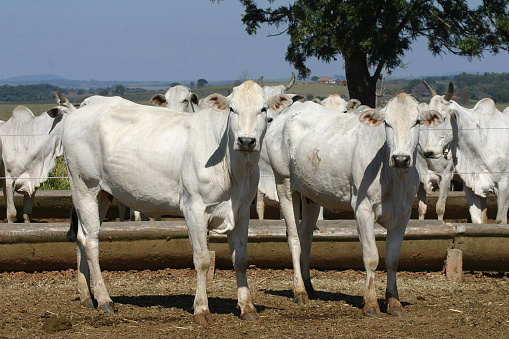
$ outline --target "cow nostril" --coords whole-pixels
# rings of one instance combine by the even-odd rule
[[[410,163],[410,156],[406,155],[393,155],[393,160],[395,164],[396,167],[408,167]]]
[[[432,158],[433,154],[434,153],[430,151],[426,151],[425,153],[424,151],[424,156],[427,158]]]
[[[241,148],[254,148],[256,145],[256,138],[244,137],[239,137],[238,139],[238,143]]]

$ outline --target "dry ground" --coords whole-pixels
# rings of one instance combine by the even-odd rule
[[[364,281],[364,272],[356,271],[313,270],[312,275],[318,298],[301,307],[293,303],[291,289],[292,270],[257,269],[252,267],[248,272],[251,290],[260,318],[257,322],[240,321],[236,307],[236,285],[233,270],[217,270],[214,280],[208,287],[210,309],[216,322],[205,328],[192,322],[192,308],[195,285],[194,269],[167,269],[155,271],[104,271],[103,275],[113,301],[115,313],[110,315],[80,306],[76,289],[76,274],[74,270],[50,272],[5,272],[0,274],[0,338],[26,337],[69,338],[86,337],[167,338],[305,338],[309,337],[330,338],[488,338],[509,338],[509,275],[505,273],[470,272],[466,274],[464,283],[459,284],[446,281],[442,272],[398,272],[399,289],[406,315],[398,318],[383,313],[380,318],[365,318],[361,312]],[[377,288],[379,299],[384,295],[385,273],[380,271],[377,275]]]

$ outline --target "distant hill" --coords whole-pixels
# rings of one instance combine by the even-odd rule
[[[64,78],[57,76],[53,74],[41,74],[37,75],[29,75],[12,77],[0,80],[5,83],[14,82],[41,82],[48,81],[65,80]]]
[[[0,79],[0,86],[5,85],[17,86],[20,85],[28,85],[47,84],[57,86],[62,88],[79,89],[95,89],[112,87],[116,85],[122,85],[128,88],[142,88],[155,91],[165,90],[173,83],[177,83],[191,87],[191,83],[196,84],[197,81],[190,81],[186,80],[176,81],[109,81],[87,80],[71,80],[52,74],[42,74],[38,75],[33,75],[19,76]],[[212,80],[208,82],[207,86],[223,85],[228,84],[233,84],[235,80],[217,81]]]

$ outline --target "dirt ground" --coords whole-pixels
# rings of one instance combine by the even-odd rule
[[[166,269],[154,271],[104,271],[103,275],[113,301],[115,313],[110,315],[82,307],[79,302],[76,287],[76,274],[75,270],[30,273],[20,272],[5,272],[0,274],[0,338],[74,338],[78,337],[173,338],[305,338],[310,337],[341,338],[509,338],[509,275],[505,273],[473,272],[465,274],[465,282],[460,284],[446,281],[442,272],[398,272],[398,280],[400,295],[406,314],[402,317],[393,317],[383,313],[380,318],[365,318],[361,311],[365,274],[361,271],[312,270],[312,280],[317,291],[317,298],[302,306],[293,303],[291,290],[292,270],[276,270],[251,267],[248,272],[250,287],[260,320],[256,322],[242,321],[236,308],[236,284],[233,270],[217,270],[213,282],[208,285],[209,306],[214,318],[214,324],[203,328],[192,321],[192,309],[195,287],[195,274],[193,269]],[[377,290],[379,298],[383,298],[385,286],[385,272],[378,272],[377,277]]]

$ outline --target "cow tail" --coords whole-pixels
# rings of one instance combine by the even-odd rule
[[[76,210],[74,206],[72,206],[70,218],[70,226],[66,236],[67,241],[70,242],[75,242],[77,241],[78,223],[78,218]]]

